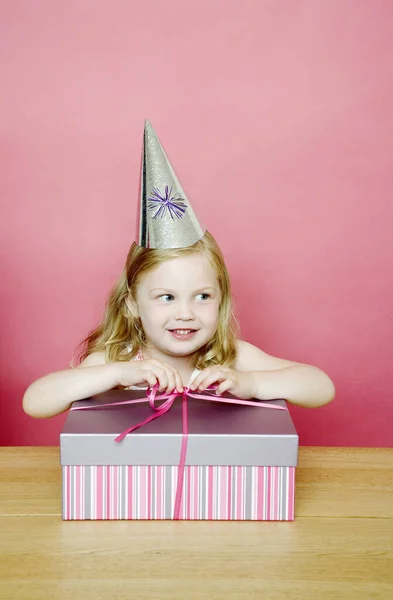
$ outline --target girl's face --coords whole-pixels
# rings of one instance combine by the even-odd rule
[[[216,331],[218,323],[219,308],[221,296],[216,274],[206,255],[201,253],[168,260],[142,276],[137,286],[134,308],[140,317],[147,340],[149,349],[153,350],[154,358],[158,358],[162,355],[181,356],[192,355],[212,338]]]

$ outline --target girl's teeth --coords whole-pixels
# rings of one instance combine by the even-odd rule
[[[178,334],[183,334],[185,335],[189,333],[194,330],[173,330]]]

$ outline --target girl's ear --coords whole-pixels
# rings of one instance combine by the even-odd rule
[[[125,302],[128,309],[131,314],[135,319],[139,318],[139,313],[137,304],[135,300],[130,295],[126,298]]]

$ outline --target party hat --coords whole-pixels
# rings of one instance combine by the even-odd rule
[[[139,228],[137,235],[137,244],[143,247],[160,249],[171,248],[179,248],[191,246],[203,237],[205,230],[199,223],[156,134],[150,122],[145,120],[140,185]]]

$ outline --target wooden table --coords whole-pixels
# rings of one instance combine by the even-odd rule
[[[297,474],[296,522],[205,522],[141,521],[63,522],[60,515],[61,497],[59,448],[23,448],[0,448],[0,600],[97,599],[185,599],[298,600],[393,599],[393,449],[300,448]]]

